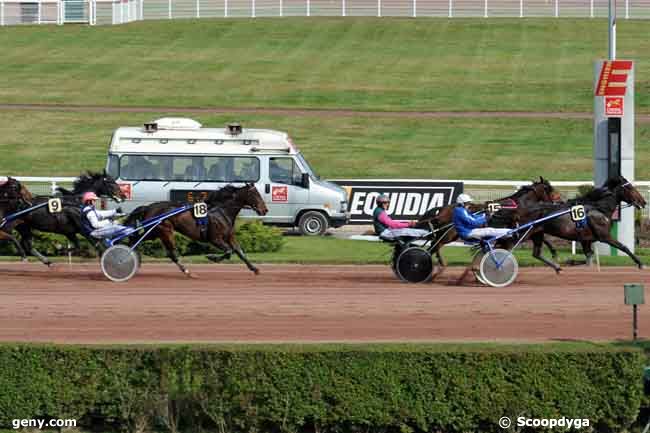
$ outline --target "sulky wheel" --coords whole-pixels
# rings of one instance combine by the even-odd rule
[[[399,277],[404,281],[415,283],[419,283],[424,282],[430,279],[432,274],[433,268],[432,257],[428,251],[420,247],[408,247],[402,251],[397,259],[395,268]]]
[[[484,254],[480,263],[480,274],[484,282],[493,287],[504,287],[509,285],[514,281],[517,276],[518,270],[518,263],[512,252],[504,249],[494,249]]]
[[[106,250],[102,255],[101,260],[101,267],[102,271],[107,278],[115,282],[123,282],[128,280],[134,276],[138,269],[139,265],[139,260],[136,252],[132,250],[127,245],[114,245]]]

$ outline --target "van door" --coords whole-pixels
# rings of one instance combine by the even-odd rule
[[[309,201],[309,189],[302,186],[302,171],[292,157],[288,156],[284,157],[268,157],[267,174],[266,178],[267,182],[264,187],[264,198],[269,210],[268,219],[273,222],[284,223],[293,223],[299,210],[306,206]]]

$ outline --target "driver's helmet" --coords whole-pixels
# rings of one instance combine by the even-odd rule
[[[376,199],[377,206],[378,205],[380,205],[384,203],[389,203],[390,201],[390,200],[389,196],[385,194],[380,194]]]
[[[98,199],[97,195],[93,192],[87,192],[83,194],[82,199],[83,203],[86,204],[94,200],[98,200]]]
[[[456,203],[460,204],[464,204],[468,203],[473,202],[473,201],[472,197],[467,194],[463,193],[459,195],[456,200]]]

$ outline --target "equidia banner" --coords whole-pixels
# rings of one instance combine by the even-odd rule
[[[387,212],[393,219],[410,220],[418,219],[429,209],[448,205],[454,203],[457,196],[463,192],[463,182],[444,182],[397,180],[335,180],[334,182],[343,187],[348,192],[348,209],[351,214],[350,224],[368,224],[372,222],[372,213],[375,207],[375,200],[378,195],[385,194],[389,196],[391,200],[390,206]]]

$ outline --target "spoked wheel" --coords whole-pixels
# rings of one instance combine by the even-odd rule
[[[432,257],[428,251],[419,247],[408,247],[402,251],[397,260],[395,268],[400,279],[412,283],[419,283],[427,281],[431,278],[433,269]]]
[[[109,248],[102,254],[101,261],[101,267],[102,271],[107,278],[115,282],[123,282],[128,280],[134,276],[138,269],[139,265],[139,261],[137,253],[125,245],[114,245]]]
[[[518,263],[512,252],[504,249],[494,249],[484,254],[480,263],[480,274],[485,283],[493,287],[504,287],[509,285],[514,281],[517,276],[518,270]]]

